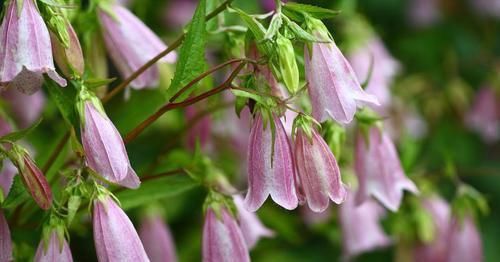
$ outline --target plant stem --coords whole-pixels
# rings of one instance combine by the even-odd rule
[[[231,82],[238,74],[243,68],[247,62],[243,60],[238,66],[231,74],[222,84],[211,90],[201,94],[195,97],[177,103],[171,102],[168,103],[162,107],[156,112],[141,123],[135,128],[126,135],[125,140],[124,138],[125,143],[128,143],[137,137],[141,133],[149,126],[165,113],[171,110],[178,108],[186,107],[193,104],[205,99],[213,95],[220,93],[226,89],[231,87]]]

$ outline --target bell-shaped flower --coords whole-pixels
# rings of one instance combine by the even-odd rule
[[[378,100],[381,106],[372,106],[372,108],[382,115],[387,115],[388,108],[391,104],[391,97],[390,88],[394,78],[400,67],[399,63],[393,58],[385,47],[381,39],[375,36],[366,41],[367,42],[357,48],[349,55],[348,59],[354,71],[359,79],[363,80],[367,79],[368,81],[365,91],[369,94],[374,95]],[[372,64],[368,62],[372,60]]]
[[[60,77],[56,72],[54,67],[50,37],[49,32],[43,20],[36,7],[34,0],[13,0],[8,4],[0,30],[0,69],[0,85],[18,89],[24,93],[31,94],[37,91],[41,86],[43,82],[43,74],[46,74],[61,86],[66,86],[66,80]]]
[[[60,262],[72,262],[73,260],[72,256],[71,251],[67,242],[63,236],[58,235],[57,231],[53,230],[50,235],[50,237],[47,243],[42,239],[39,244],[35,255],[34,262],[53,262],[55,261]]]
[[[145,249],[147,255],[152,262],[173,262],[177,261],[177,259],[174,242],[169,228],[165,223],[163,218],[161,216],[154,214],[150,214],[143,218],[139,230],[139,235]]]
[[[422,204],[426,211],[428,211],[433,223],[433,239],[428,243],[422,243],[416,246],[414,250],[414,258],[415,262],[438,261],[446,261],[448,243],[448,239],[450,228],[450,218],[451,212],[450,207],[447,202],[440,198],[436,197],[432,197],[423,200]]]
[[[340,219],[342,231],[342,239],[344,255],[347,259],[353,257],[365,252],[371,251],[375,249],[385,247],[391,244],[391,241],[385,233],[380,225],[380,221],[384,215],[384,210],[378,203],[373,200],[369,200],[362,204],[357,206],[355,202],[355,198],[353,193],[349,192],[345,202],[340,207]]]
[[[274,232],[264,226],[256,214],[245,209],[243,199],[240,195],[236,195],[232,197],[238,213],[238,217],[240,228],[246,243],[249,249],[252,249],[257,243],[260,238],[265,237],[270,237],[274,236]]]
[[[277,116],[273,116],[264,123],[262,115],[258,114],[255,119],[251,131],[248,146],[248,180],[249,188],[245,200],[245,205],[248,211],[254,212],[261,206],[269,195],[270,195],[274,202],[283,207],[290,210],[295,209],[298,204],[298,200],[295,187],[295,172],[291,147],[289,140],[282,123]],[[269,125],[274,125],[274,139],[273,141],[272,127]]]
[[[208,208],[205,215],[205,220],[203,229],[202,252],[202,262],[231,262],[235,261],[242,262],[246,262],[250,261],[249,252],[242,233],[235,219],[224,207],[220,207],[218,216],[216,215],[216,211],[211,208]]]
[[[98,13],[101,25],[103,36],[107,50],[114,64],[117,68],[123,78],[127,78],[138,69],[167,48],[160,38],[153,33],[145,24],[127,9],[114,2],[105,8],[99,8]],[[159,76],[159,70],[157,66],[152,66],[133,81],[131,83],[131,88],[140,89],[147,87],[153,87],[158,84]],[[174,63],[176,59],[176,54],[172,52],[161,59],[160,62]]]
[[[484,141],[491,143],[500,139],[500,112],[497,111],[500,107],[500,104],[493,89],[485,87],[480,90],[475,97],[473,104],[466,116],[465,122],[468,127],[480,134]]]
[[[450,231],[446,242],[448,243],[446,260],[448,262],[456,262],[483,261],[483,254],[481,236],[472,218],[467,216],[461,221],[455,218],[451,218]]]
[[[332,152],[329,147],[317,131],[312,127],[308,127],[308,133],[303,128],[305,127],[298,127],[295,139],[294,153],[298,176],[299,192],[303,194],[304,199],[308,204],[309,208],[313,211],[319,213],[325,211],[329,205],[330,200],[338,204],[344,201],[346,194],[346,190],[341,180],[340,171],[336,160]]]
[[[366,140],[360,132],[358,135],[356,141],[354,158],[356,174],[359,182],[359,187],[355,201],[359,204],[368,200],[371,195],[381,202],[384,206],[392,211],[398,210],[403,196],[403,190],[407,190],[414,193],[418,193],[418,190],[413,182],[406,177],[401,165],[395,146],[389,136],[376,127],[371,127],[369,131],[368,140]]]
[[[149,261],[148,257],[137,233],[131,221],[120,207],[112,200],[110,196],[99,196],[93,203],[93,230],[94,240],[98,261],[103,262],[109,262],[130,261],[138,262]]]
[[[26,128],[32,125],[35,121],[39,119],[42,113],[46,100],[45,96],[43,92],[37,92],[31,95],[27,95],[17,91],[18,90],[7,89],[1,94],[7,104],[13,117],[20,128]]]
[[[7,223],[7,221],[2,210],[0,208],[0,261],[4,261],[8,262],[9,261],[13,261],[12,252],[12,242],[9,227]]]
[[[362,88],[350,64],[333,41],[330,43],[311,43],[311,50],[306,44],[305,51],[305,58],[306,78],[308,82],[308,90],[312,106],[312,114],[316,120],[323,122],[330,118],[340,123],[345,124],[351,122],[356,112],[358,106],[365,105],[378,105],[378,101],[376,97],[365,92]],[[330,40],[327,29],[322,22],[316,19],[311,19],[310,24],[311,30],[314,35],[321,39]]]
[[[140,186],[140,181],[135,172],[132,168],[122,139],[118,131],[111,121],[106,115],[100,106],[100,104],[96,106],[91,100],[85,101],[83,110],[85,116],[81,128],[82,142],[86,155],[87,165],[98,174],[97,175],[106,181],[124,186],[130,188],[136,188]]]

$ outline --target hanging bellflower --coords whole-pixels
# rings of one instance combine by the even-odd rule
[[[203,262],[231,262],[235,261],[240,262],[250,262],[249,253],[243,235],[235,219],[224,206],[220,206],[217,211],[210,207],[206,211],[204,227],[203,228],[202,253]]]
[[[312,18],[308,20],[308,27],[313,35],[323,40],[328,40],[332,42],[325,43],[313,42],[310,49],[308,45],[305,46],[305,58],[306,78],[308,82],[308,90],[312,106],[312,114],[316,120],[322,122],[331,119],[343,124],[351,123],[358,106],[365,105],[379,105],[377,98],[373,95],[366,93],[361,87],[351,66],[331,38],[324,24],[319,20]]]
[[[265,237],[270,237],[274,236],[274,232],[263,225],[256,213],[250,212],[244,208],[244,200],[240,195],[236,195],[232,197],[238,213],[238,219],[242,234],[249,249],[252,249],[257,243],[260,238]]]
[[[99,196],[99,197],[93,201],[93,229],[95,246],[98,259],[101,262],[119,262],[123,261],[144,262],[149,260],[141,241],[130,220],[121,208],[115,202],[109,195]]]
[[[361,133],[358,134],[355,147],[355,153],[354,157],[356,174],[359,182],[359,187],[356,198],[358,204],[365,202],[371,195],[378,200],[387,208],[392,211],[397,211],[400,205],[403,195],[403,189],[417,194],[418,190],[413,182],[405,176],[395,147],[389,136],[377,127],[371,127],[369,131],[368,140],[365,139]]]
[[[344,201],[346,194],[346,190],[341,180],[340,171],[336,160],[328,145],[309,122],[302,121],[305,117],[299,116],[295,121],[298,127],[295,138],[294,155],[297,169],[300,192],[304,194],[303,196],[309,207],[312,211],[320,213],[326,210],[329,205],[329,201],[339,204]]]
[[[0,208],[0,261],[11,261],[13,260],[12,253],[12,242],[9,227],[7,223],[7,221],[2,210]]]
[[[139,235],[149,259],[153,262],[173,262],[177,261],[174,243],[171,233],[168,227],[164,221],[163,217],[157,214],[148,214],[143,219],[140,226],[139,231]]]
[[[81,129],[83,149],[85,150],[87,163],[90,168],[96,172],[98,176],[109,182],[117,184],[130,188],[136,188],[140,186],[140,181],[135,172],[131,166],[122,138],[114,125],[105,113],[100,102],[93,98],[80,102],[79,110],[81,115],[83,111]]]
[[[60,262],[72,262],[73,260],[72,256],[71,251],[67,242],[62,233],[60,233],[56,230],[52,230],[49,237],[48,244],[42,239],[39,244],[35,255],[34,262],[53,262],[55,261]]]
[[[270,195],[274,202],[283,207],[290,210],[295,209],[299,203],[295,189],[295,173],[290,143],[282,123],[278,117],[275,116],[269,117],[265,123],[262,115],[258,114],[255,119],[251,130],[248,151],[248,180],[249,188],[245,200],[245,205],[248,211],[254,212],[261,207],[268,196]],[[274,127],[274,139],[273,141],[272,124]]]
[[[98,14],[101,25],[104,41],[108,52],[112,60],[120,73],[124,78],[128,77],[149,61],[167,48],[160,38],[153,33],[147,26],[127,9],[116,3],[99,7]],[[131,82],[131,87],[137,89],[142,89],[146,87],[153,87],[158,84],[159,76],[159,70],[157,66],[153,66],[147,70]],[[176,54],[172,52],[158,61],[162,62],[173,63],[176,59]]]
[[[0,30],[0,61],[0,85],[10,88],[15,88],[24,93],[29,94],[33,94],[42,86],[44,73],[61,86],[66,86],[66,80],[57,74],[54,67],[50,37],[49,32],[41,16],[38,11],[34,0],[12,0],[7,7],[3,21]]]

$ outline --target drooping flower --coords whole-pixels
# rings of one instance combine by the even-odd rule
[[[409,4],[409,10],[408,8],[410,22],[417,27],[426,27],[434,24],[441,19],[441,12],[439,8],[439,0],[411,0]]]
[[[167,48],[160,38],[153,33],[148,27],[127,9],[115,3],[104,8],[99,9],[98,13],[101,24],[103,36],[108,52],[115,65],[120,73],[124,78],[128,77],[146,63]],[[159,78],[159,71],[157,66],[152,66],[131,83],[131,88],[140,89],[157,85]],[[176,54],[173,52],[162,58],[160,62],[174,63],[176,59]]]
[[[85,66],[84,61],[81,45],[77,35],[72,26],[69,22],[66,22],[66,28],[68,35],[68,46],[66,47],[62,44],[54,34],[51,34],[52,45],[54,56],[55,61],[65,77],[69,78],[80,77],[83,75]]]
[[[249,252],[242,233],[234,217],[222,206],[220,210],[220,217],[218,217],[212,208],[207,209],[205,217],[205,221],[203,229],[202,257],[204,262],[230,262],[234,261],[243,262],[250,261]]]
[[[8,195],[11,187],[13,183],[14,176],[17,174],[17,170],[10,160],[6,159],[3,160],[3,165],[2,169],[0,173],[0,186],[1,194],[0,199],[5,199]]]
[[[56,72],[54,66],[49,32],[42,18],[39,13],[33,0],[25,0],[19,3],[19,0],[11,0],[6,10],[5,16],[0,29],[0,69],[0,85],[15,88],[24,93],[31,94],[37,91],[41,86],[43,82],[43,74],[46,74],[61,86],[66,86],[66,80],[60,77]]]
[[[118,131],[111,121],[102,110],[97,109],[95,105],[89,100],[84,103],[84,111],[85,117],[84,122],[81,127],[82,141],[83,147],[86,153],[86,158],[88,166],[96,172],[101,177],[106,181],[124,186],[130,188],[136,188],[140,186],[140,181],[135,172],[132,168],[122,139]]]
[[[391,241],[384,231],[379,223],[384,214],[384,210],[378,203],[373,200],[369,200],[358,206],[356,204],[354,194],[349,192],[345,202],[340,207],[340,219],[342,231],[342,239],[344,255],[347,259],[375,249],[385,247],[391,244]]]
[[[413,182],[405,176],[395,147],[389,136],[376,127],[372,127],[369,131],[369,139],[367,142],[361,133],[357,135],[354,158],[356,175],[358,175],[359,187],[355,201],[359,204],[368,200],[371,195],[381,202],[384,206],[393,211],[398,210],[403,196],[403,190],[407,190],[414,193],[418,193],[418,190]]]
[[[460,262],[479,261],[483,261],[483,257],[482,244],[481,237],[472,218],[470,217],[465,217],[462,222],[457,219],[452,217],[451,221],[451,226],[447,241],[448,245],[447,252],[447,262]]]
[[[258,114],[255,119],[251,130],[248,151],[248,180],[249,188],[245,200],[245,205],[248,211],[254,212],[261,206],[269,195],[270,195],[274,202],[283,207],[290,210],[296,208],[298,204],[298,200],[295,188],[295,173],[291,148],[287,135],[279,118],[274,115],[267,123],[263,123],[262,115]],[[273,143],[271,124],[275,125],[275,138]]]
[[[329,205],[330,200],[338,204],[344,201],[346,194],[346,190],[341,180],[340,171],[336,160],[329,147],[323,139],[314,128],[310,128],[311,133],[310,136],[304,131],[302,127],[299,127],[296,133],[294,151],[295,161],[297,169],[300,192],[304,194],[304,198],[311,210],[318,213],[326,210]]]
[[[233,198],[238,214],[239,225],[247,246],[249,249],[253,248],[261,237],[270,237],[274,236],[274,232],[264,226],[256,214],[245,209],[244,204],[243,198],[239,195],[235,195]]]
[[[486,87],[479,90],[479,91],[474,99],[473,105],[468,113],[467,113],[465,121],[466,124],[470,129],[475,131],[480,134],[484,141],[491,143],[497,141],[500,137],[500,122],[498,109],[499,105],[497,101],[496,94],[491,88]]]
[[[36,262],[55,262],[53,261],[62,262],[72,262],[73,260],[72,256],[71,251],[67,242],[64,238],[62,240],[54,229],[50,235],[49,243],[45,243],[43,239],[40,242],[37,249],[34,260]]]
[[[43,110],[46,101],[45,96],[43,92],[37,92],[31,95],[27,95],[12,89],[8,89],[2,92],[2,96],[5,100],[5,101],[9,106],[10,111],[12,112],[12,116],[16,121],[20,128],[27,128],[37,120],[38,120]]]
[[[185,108],[185,116],[188,130],[186,135],[187,139],[187,144],[189,148],[193,150],[196,148],[196,144],[199,143],[200,147],[205,149],[209,149],[211,145],[210,146],[211,131],[212,123],[209,115],[202,116],[198,117],[199,110],[194,106],[190,106]]]
[[[52,203],[52,192],[49,185],[47,180],[42,172],[37,166],[32,159],[27,153],[21,153],[14,163],[18,170],[22,180],[26,188],[27,188],[33,199],[42,209],[47,210],[51,207]]]
[[[130,220],[121,208],[108,195],[94,200],[93,205],[93,228],[94,240],[97,256],[100,262],[110,262],[129,261],[140,262],[149,260],[141,241]]]
[[[142,220],[141,225],[139,229],[139,235],[149,259],[153,262],[173,262],[177,261],[174,242],[171,234],[169,229],[165,223],[162,217],[158,215],[148,215]]]
[[[0,261],[13,261],[12,252],[12,242],[9,227],[5,218],[3,211],[0,209]]]
[[[358,78],[364,80],[371,76],[365,90],[369,94],[374,95],[378,100],[380,104],[379,106],[372,106],[374,110],[381,114],[386,115],[391,102],[390,87],[395,76],[399,70],[400,65],[388,52],[380,38],[376,37],[371,37],[366,43],[354,50],[354,51],[348,58],[351,65]],[[371,66],[369,61],[373,61]],[[370,75],[370,69],[372,70]]]
[[[352,68],[334,42],[330,43],[312,43],[312,49],[305,45],[305,56],[306,78],[308,82],[308,90],[312,106],[312,114],[316,120],[322,122],[330,118],[340,123],[345,124],[351,122],[358,107],[365,104],[372,105],[379,105],[376,97],[367,93],[362,89],[358,80]],[[330,40],[327,29],[322,22],[316,19],[311,19],[309,27],[314,35],[321,39],[326,39]]]
[[[434,228],[433,238],[430,243],[423,243],[417,246],[414,250],[414,256],[415,262],[438,261],[446,261],[449,231],[450,227],[450,219],[451,211],[447,202],[440,198],[436,197],[424,199],[422,203],[424,208],[428,211],[432,219]]]

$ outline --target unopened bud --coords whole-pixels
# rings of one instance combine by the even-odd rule
[[[67,47],[62,43],[60,41],[56,35],[52,33],[51,34],[52,47],[54,56],[56,63],[63,73],[64,76],[68,78],[73,78],[82,76],[84,72],[84,62],[83,55],[79,40],[73,28],[68,21],[66,28],[68,35],[68,43]]]
[[[279,68],[281,73],[282,79],[290,93],[293,94],[298,90],[299,86],[299,72],[295,57],[295,54],[292,42],[289,39],[279,35],[276,41],[278,47],[277,51],[278,53],[279,64]]]

